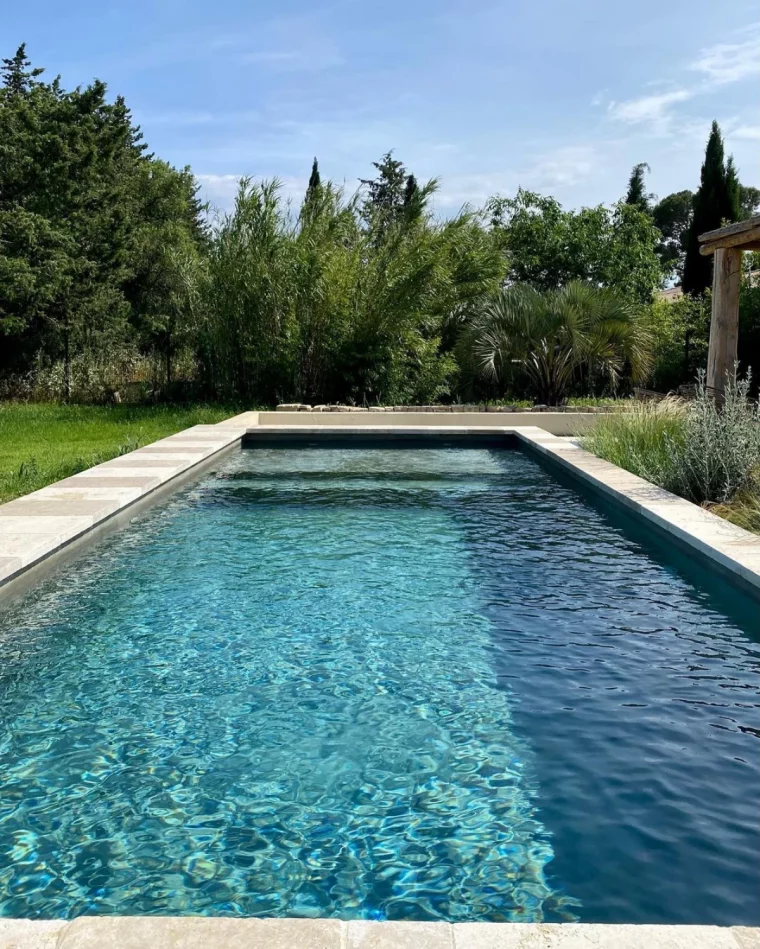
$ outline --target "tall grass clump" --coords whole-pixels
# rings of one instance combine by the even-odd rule
[[[632,412],[601,418],[585,441],[586,447],[597,455],[695,503],[724,506],[739,498],[755,497],[758,487],[757,474],[760,470],[760,407],[749,399],[750,378],[727,382],[722,401],[715,400],[706,390],[704,374],[699,375],[695,400],[687,403],[671,400],[637,406]]]
[[[198,355],[210,390],[217,395],[269,403],[277,401],[381,403],[429,402],[452,397],[458,368],[452,352],[451,326],[474,300],[497,290],[507,265],[496,242],[467,211],[444,223],[435,219],[427,206],[436,182],[418,187],[412,200],[391,215],[369,210],[359,195],[349,198],[330,183],[320,184],[310,194],[296,217],[283,199],[277,182],[242,181],[233,212],[219,221],[196,295]]]

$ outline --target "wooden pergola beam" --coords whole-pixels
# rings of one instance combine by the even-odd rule
[[[739,302],[743,250],[760,250],[760,215],[749,219],[706,232],[698,236],[701,255],[715,254],[714,265],[711,323],[708,357],[707,385],[720,397],[728,380],[735,380],[738,348]]]
[[[736,247],[742,250],[760,250],[760,222],[756,227],[746,230],[725,235],[709,241],[705,241],[706,234],[699,237],[701,243],[700,254],[705,256],[713,254],[719,249]],[[729,230],[725,228],[720,230]]]

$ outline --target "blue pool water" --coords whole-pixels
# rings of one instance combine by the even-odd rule
[[[760,654],[757,607],[740,593],[594,504],[521,452],[453,449],[258,449],[234,453],[211,474],[62,570],[0,619],[0,916],[54,917],[104,913],[327,916],[403,919],[760,923]]]

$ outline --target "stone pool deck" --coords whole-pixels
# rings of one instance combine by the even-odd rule
[[[623,925],[471,923],[458,924],[438,923],[344,921],[323,919],[228,919],[204,917],[81,917],[71,922],[53,921],[0,920],[0,949],[760,949],[760,929],[742,927]]]

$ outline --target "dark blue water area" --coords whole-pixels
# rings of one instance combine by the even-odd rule
[[[760,913],[760,605],[752,596],[651,528],[529,456],[514,453],[499,457],[505,477],[500,487],[458,505],[457,516],[467,527],[492,628],[494,665],[513,697],[515,728],[530,739],[541,790],[539,815],[552,834],[554,854],[549,877],[581,901],[580,917],[587,922],[759,924]],[[495,526],[494,536],[483,536],[484,523]]]
[[[116,913],[343,917],[347,918],[756,924],[760,921],[760,655],[757,602],[643,526],[606,507],[520,451],[475,449],[257,449],[235,452],[214,471],[66,566],[0,617],[0,915],[44,918]]]

